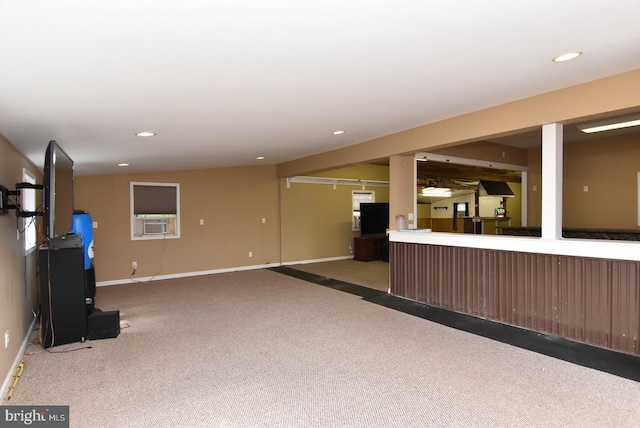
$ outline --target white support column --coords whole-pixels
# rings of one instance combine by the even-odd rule
[[[557,240],[562,238],[562,201],[563,197],[562,193],[563,183],[563,128],[561,124],[557,123],[544,125],[542,129],[542,215],[541,219],[542,235],[542,239]]]

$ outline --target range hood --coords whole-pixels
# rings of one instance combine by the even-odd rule
[[[479,180],[479,196],[485,196],[508,197],[513,197],[515,196],[513,192],[506,182],[501,182],[489,181]]]

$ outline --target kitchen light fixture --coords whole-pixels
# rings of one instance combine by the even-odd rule
[[[440,197],[447,198],[445,197],[450,197],[452,196],[451,189],[447,188],[443,188],[427,187],[428,188],[423,188],[421,191],[421,195],[423,196]]]
[[[263,156],[260,156],[256,157],[256,160],[263,160],[266,158]]]
[[[554,58],[552,61],[555,62],[563,62],[571,60],[576,58],[582,55],[582,52],[571,52],[559,56]]]
[[[151,137],[157,135],[153,132],[145,131],[141,132],[134,134],[139,137]]]
[[[336,135],[341,135],[345,133],[345,131],[343,130],[339,130],[335,131],[331,134]]]
[[[580,125],[577,126],[582,132],[587,133],[593,133],[618,129],[636,126],[640,126],[640,118],[637,117],[633,118],[618,118],[615,122],[607,121],[603,121]]]
[[[128,163],[120,163],[116,165],[119,167],[127,167],[131,165]]]

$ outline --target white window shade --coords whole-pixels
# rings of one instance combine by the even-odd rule
[[[133,185],[134,199],[134,215],[157,214],[177,214],[177,197],[176,199],[177,188],[173,186],[139,185]]]
[[[361,203],[366,203],[375,202],[374,197],[374,192],[362,192],[354,191],[352,195],[352,209],[359,212]]]

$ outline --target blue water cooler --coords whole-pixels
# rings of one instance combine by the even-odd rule
[[[71,233],[79,234],[82,238],[83,251],[84,257],[84,282],[86,306],[87,315],[91,314],[94,309],[95,302],[94,302],[96,291],[94,260],[93,235],[93,223],[90,214],[79,210],[74,211],[72,228]]]

